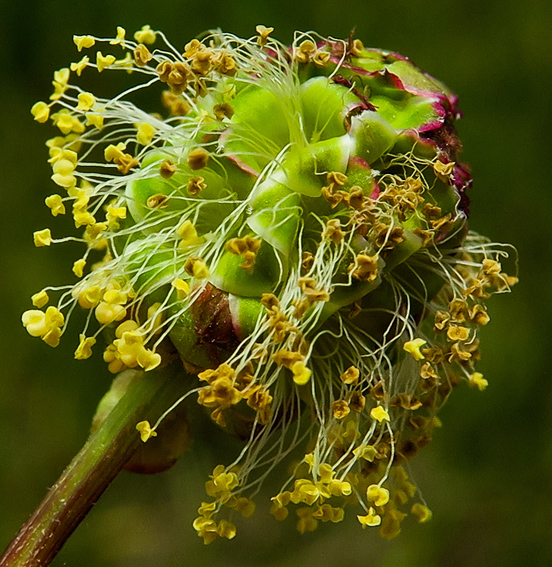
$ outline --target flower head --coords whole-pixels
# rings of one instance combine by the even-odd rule
[[[360,41],[341,41],[298,32],[290,48],[271,38],[272,28],[257,26],[258,36],[246,40],[216,30],[202,41],[190,40],[182,54],[160,33],[145,25],[129,39],[121,27],[115,38],[73,37],[79,52],[103,43],[103,50],[55,73],[52,102],[33,105],[32,114],[38,122],[51,121],[61,134],[48,141],[53,181],[62,191],[45,199],[55,217],[71,209],[84,253],[72,266],[79,282],[63,287],[49,287],[32,297],[35,308],[22,315],[28,332],[56,347],[75,306],[90,311],[75,352],[76,359],[89,358],[103,330],[109,339],[103,357],[113,373],[130,367],[149,371],[179,357],[187,371],[198,376],[191,390],[219,426],[240,432],[245,447],[233,463],[217,465],[205,488],[211,500],[201,505],[194,527],[206,542],[236,535],[236,526],[220,516],[226,507],[250,517],[255,507],[248,493],[297,446],[305,446],[305,454],[273,500],[272,513],[281,521],[295,505],[300,532],[314,530],[320,522],[340,522],[347,506],[356,506],[361,526],[379,526],[385,538],[397,534],[406,509],[425,521],[431,514],[423,504],[408,504],[417,494],[401,465],[427,443],[438,421],[435,414],[458,382],[465,381],[483,390],[487,383],[473,368],[479,356],[477,329],[488,322],[484,301],[491,293],[508,291],[516,280],[501,269],[508,249],[467,230],[469,169],[458,160],[459,143],[453,124],[459,116],[455,94],[398,54],[364,48]],[[130,89],[111,99],[82,90],[74,79],[93,71],[132,71]],[[135,91],[158,88],[165,110],[145,110],[132,103]],[[36,246],[57,245],[48,228],[34,233]],[[155,425],[143,420],[136,426],[144,442],[157,434]],[[43,312],[51,297],[58,301]]]

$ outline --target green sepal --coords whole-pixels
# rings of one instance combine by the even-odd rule
[[[244,262],[244,257],[227,251],[222,255],[208,280],[218,288],[229,293],[250,297],[259,297],[264,293],[273,292],[278,283],[285,277],[283,270],[284,266],[277,256],[273,247],[268,242],[263,241],[256,255],[255,263],[251,272],[239,266]]]
[[[372,164],[392,148],[397,138],[397,133],[393,127],[382,117],[377,112],[365,111],[361,115],[352,117],[349,135],[354,138],[356,145],[356,155],[368,163]]]
[[[347,88],[337,84],[327,77],[314,77],[301,85],[301,97],[304,132],[310,143],[342,136],[346,133],[344,122],[344,113],[348,105],[358,102],[358,97]]]
[[[266,311],[258,298],[248,297],[243,297],[229,293],[229,305],[235,332],[238,338],[242,340],[251,335],[255,329],[260,316]]]
[[[300,195],[282,184],[269,179],[261,184],[253,191],[250,202],[252,213],[247,220],[248,225],[256,235],[265,240],[286,257],[290,256],[296,244],[296,236],[301,218]]]

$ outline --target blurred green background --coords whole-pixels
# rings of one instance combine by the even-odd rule
[[[551,354],[552,190],[550,178],[552,115],[552,9],[549,1],[506,2],[502,0],[428,0],[422,3],[405,0],[307,0],[199,2],[161,0],[29,1],[0,0],[0,138],[1,142],[0,279],[0,549],[5,546],[85,440],[95,405],[111,381],[100,357],[84,362],[73,361],[71,340],[54,350],[27,335],[20,322],[20,313],[30,307],[30,295],[46,285],[73,281],[71,266],[77,252],[69,246],[37,250],[32,243],[32,232],[50,225],[58,235],[71,231],[70,221],[52,219],[42,199],[53,191],[44,140],[54,131],[31,120],[30,105],[49,96],[53,71],[79,58],[71,39],[73,34],[114,35],[117,24],[133,32],[145,23],[162,30],[179,47],[207,28],[219,27],[245,37],[253,34],[256,23],[276,27],[275,36],[289,43],[294,29],[315,30],[324,35],[346,37],[354,26],[365,45],[400,51],[457,92],[465,117],[458,126],[464,145],[463,159],[472,165],[474,180],[471,227],[497,241],[515,243],[520,255],[520,282],[512,294],[491,299],[491,324],[483,330],[483,359],[478,368],[491,381],[488,389],[481,393],[460,386],[442,412],[443,428],[436,433],[434,442],[415,459],[414,474],[434,513],[434,521],[422,526],[406,521],[402,535],[389,543],[360,528],[355,519],[299,537],[290,522],[278,523],[262,511],[238,526],[238,538],[205,546],[190,527],[208,475],[224,442],[208,422],[195,429],[196,442],[173,470],[153,478],[121,474],[71,539],[53,564],[86,567],[204,566],[216,564],[233,567],[305,565],[329,566],[420,567],[552,565],[552,437]]]

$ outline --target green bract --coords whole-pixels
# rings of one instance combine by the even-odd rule
[[[194,527],[207,543],[217,536],[234,537],[235,525],[217,516],[224,506],[248,515],[253,514],[252,489],[297,446],[303,446],[298,464],[272,501],[272,514],[284,520],[290,505],[297,505],[298,530],[311,531],[321,521],[341,521],[346,505],[355,505],[362,527],[379,525],[383,537],[395,536],[408,510],[425,522],[430,512],[420,503],[410,503],[417,493],[401,465],[430,440],[439,408],[460,380],[484,389],[486,381],[473,367],[479,356],[477,330],[489,320],[483,301],[494,291],[507,291],[516,279],[503,273],[499,261],[507,256],[505,250],[468,230],[466,189],[472,184],[468,168],[458,161],[459,142],[454,125],[459,115],[456,98],[448,88],[396,53],[364,48],[358,40],[341,41],[298,33],[291,48],[269,38],[269,29],[259,26],[259,35],[247,40],[219,32],[188,43],[182,55],[158,32],[138,33],[134,42],[119,35],[116,44],[133,59],[99,55],[95,64],[85,60],[70,67],[79,74],[87,67],[132,70],[147,81],[112,99],[98,98],[71,83],[69,69],[57,72],[53,102],[32,107],[37,121],[47,121],[52,106],[52,120],[65,136],[49,140],[53,179],[67,194],[46,199],[55,216],[71,203],[76,226],[84,226],[85,253],[73,269],[83,279],[68,288],[48,288],[34,297],[37,308],[48,304],[48,290],[60,293],[57,307],[26,312],[23,321],[30,333],[56,345],[75,302],[91,311],[75,357],[87,359],[102,329],[110,341],[103,355],[111,370],[161,368],[179,356],[190,381],[190,388],[217,424],[243,439],[245,447],[234,463],[216,466],[206,488],[211,502],[202,504]],[[167,84],[162,96],[168,116],[146,113],[130,102],[136,88]],[[79,49],[104,40],[81,35],[74,40]],[[54,243],[48,230],[35,233],[37,245]],[[141,423],[138,429],[146,442],[158,426]],[[103,260],[82,272],[98,249],[106,251]],[[151,49],[156,38],[166,45]]]

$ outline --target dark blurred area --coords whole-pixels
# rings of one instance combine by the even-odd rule
[[[546,0],[525,2],[428,0],[424,2],[375,0],[254,2],[233,0],[209,3],[164,0],[28,1],[0,0],[0,154],[1,178],[0,239],[0,548],[4,548],[85,440],[95,407],[112,380],[99,354],[85,362],[73,360],[74,343],[67,339],[55,350],[27,334],[20,321],[22,311],[31,308],[30,296],[45,286],[75,281],[70,267],[78,254],[71,244],[39,249],[33,247],[32,232],[50,226],[55,236],[74,232],[70,219],[52,218],[43,199],[54,191],[44,140],[56,134],[52,127],[35,123],[29,111],[34,102],[48,98],[53,72],[80,58],[72,41],[73,33],[113,37],[119,24],[130,34],[146,23],[163,31],[178,49],[206,29],[218,27],[244,37],[254,35],[257,23],[275,27],[274,37],[289,43],[296,28],[344,38],[354,29],[366,46],[398,51],[457,92],[464,117],[458,126],[464,146],[463,159],[472,165],[471,228],[497,241],[515,244],[520,256],[520,282],[511,294],[490,300],[491,324],[482,331],[483,358],[478,368],[491,383],[483,393],[460,385],[440,415],[444,424],[428,447],[413,462],[413,475],[433,511],[433,521],[423,526],[406,520],[401,536],[389,542],[380,540],[374,531],[361,529],[353,513],[343,524],[322,526],[315,534],[298,535],[291,522],[277,523],[262,505],[252,520],[239,522],[237,538],[205,546],[190,525],[204,496],[204,480],[220,459],[225,443],[208,421],[200,422],[192,448],[171,471],[151,478],[122,473],[55,560],[54,565],[133,567],[222,565],[232,567],[316,565],[322,567],[337,565],[387,567],[507,567],[552,565],[552,399],[550,361],[552,342],[552,246],[550,159],[552,122],[552,5]],[[110,80],[105,72],[94,81]],[[79,320],[71,323],[76,336]]]

